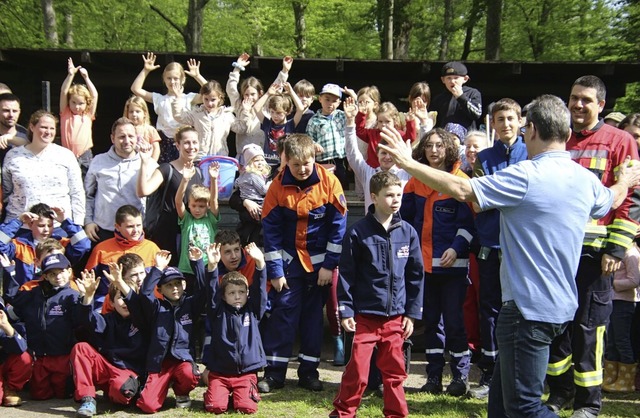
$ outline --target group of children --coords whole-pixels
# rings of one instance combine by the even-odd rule
[[[409,91],[409,111],[403,114],[372,85],[356,91],[330,83],[320,89],[318,112],[310,111],[316,88],[304,79],[292,86],[287,81],[293,60],[287,56],[275,82],[265,91],[257,78],[249,77],[238,86],[241,72],[250,64],[246,53],[236,59],[224,92],[220,83],[202,78],[198,62],[189,59],[187,72],[178,62],[167,65],[162,75],[168,94],[150,93],[142,87],[148,74],[158,68],[152,53],[143,56],[144,66],[130,88],[135,95],[126,102],[124,113],[136,127],[139,151],[165,163],[177,159],[176,136],[189,123],[199,145],[196,159],[185,164],[174,200],[181,235],[178,253],[169,254],[144,236],[142,214],[132,205],[121,206],[115,216],[115,236],[92,247],[81,227],[67,219],[62,209],[38,203],[17,219],[0,226],[0,254],[5,276],[4,301],[0,308],[0,335],[3,351],[4,406],[20,405],[19,391],[29,379],[33,399],[75,396],[80,417],[96,414],[96,387],[115,404],[135,403],[146,414],[160,410],[171,386],[179,408],[190,406],[189,394],[201,378],[209,385],[204,397],[206,411],[221,414],[230,406],[242,413],[255,413],[260,395],[283,387],[296,336],[300,336],[298,385],[313,392],[324,389],[318,373],[323,335],[323,308],[333,287],[338,299],[328,307],[346,332],[356,334],[331,416],[354,416],[372,374],[379,372],[387,416],[409,415],[402,385],[407,376],[403,349],[417,319],[426,321],[427,380],[421,391],[440,394],[446,351],[451,354],[452,380],[445,392],[456,397],[468,393],[471,356],[468,319],[479,315],[481,380],[471,395],[486,398],[496,358],[495,323],[501,304],[499,274],[499,214],[489,211],[474,215],[475,208],[428,188],[397,167],[384,148],[384,128],[395,128],[414,145],[414,160],[461,177],[489,175],[528,157],[519,132],[523,122],[520,105],[509,98],[495,102],[489,112],[496,139],[492,145],[484,132],[475,130],[482,112],[480,92],[467,86],[467,68],[460,62],[446,63],[441,72],[446,91],[432,100],[428,83],[415,83]],[[86,70],[68,61],[68,76],[61,91],[61,141],[74,152],[81,166],[91,159],[91,121],[95,115],[97,95]],[[236,183],[240,221],[239,232],[219,231],[218,164],[210,164],[205,172],[211,186],[188,185],[197,175],[197,162],[209,155],[228,155],[227,135],[236,132],[236,146],[243,169]],[[364,199],[366,216],[347,229],[346,169],[351,168]],[[201,356],[206,369],[202,377],[194,344],[204,327],[206,331]],[[186,74],[202,85],[199,93],[183,93]],[[151,126],[146,102],[151,102],[158,117],[157,130]],[[86,86],[70,85],[77,72],[84,78]],[[257,372],[263,368],[265,377],[258,381]]]

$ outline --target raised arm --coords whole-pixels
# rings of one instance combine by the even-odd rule
[[[214,162],[210,164],[208,170],[210,178],[210,193],[209,208],[215,217],[219,217],[219,210],[218,193],[219,195],[218,186],[218,181],[220,166],[218,162]]]
[[[261,124],[264,120],[265,116],[263,110],[266,104],[270,97],[276,95],[281,87],[281,86],[275,83],[269,87],[266,93],[259,98],[255,103],[253,107],[254,114],[255,114],[260,122]]]
[[[80,70],[81,66],[75,66],[72,59],[68,57],[67,75],[62,84],[60,94],[60,113],[67,107],[68,103],[68,97],[67,99],[68,92],[71,86],[76,73]]]
[[[232,64],[233,68],[232,72],[229,74],[229,78],[227,82],[225,90],[230,101],[231,107],[236,110],[237,104],[241,99],[240,94],[238,90],[238,85],[240,77],[240,72],[245,70],[245,69],[250,63],[249,59],[249,55],[246,53],[242,53],[234,63]]]
[[[183,177],[176,193],[174,200],[177,214],[180,219],[183,219],[185,214],[186,209],[184,203],[184,198],[189,182],[194,175],[196,169],[192,162],[187,162],[184,166],[183,173]]]
[[[98,92],[95,86],[91,80],[89,76],[88,71],[83,67],[79,67],[79,71],[84,80],[86,86],[92,98],[91,106],[87,108],[87,112],[94,116],[95,116],[97,108],[98,98]]]
[[[148,102],[153,102],[152,93],[147,91],[142,87],[149,73],[155,70],[161,66],[155,64],[156,57],[154,53],[148,52],[145,57],[144,53],[142,57],[144,64],[142,71],[138,75],[134,80],[131,86],[132,93]]]
[[[299,124],[306,109],[304,105],[299,97],[295,92],[290,83],[286,82],[284,85],[284,90],[288,93],[292,100],[296,108],[296,111],[293,118],[295,127]]]

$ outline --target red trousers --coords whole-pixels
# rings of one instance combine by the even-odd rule
[[[257,388],[257,378],[256,373],[249,373],[237,376],[225,376],[217,374],[213,372],[209,372],[208,379],[208,388],[204,395],[204,402],[206,411],[217,414],[221,414],[227,411],[228,407],[230,393],[233,397],[233,407],[235,411],[244,414],[254,414],[257,410],[257,404],[260,399]]]
[[[67,390],[67,381],[71,376],[71,372],[69,360],[70,355],[51,356],[45,356],[37,358],[34,362],[30,384],[30,394],[33,400],[46,400],[54,397],[63,399],[68,397]]]
[[[197,386],[200,375],[194,369],[195,366],[191,362],[181,361],[174,359],[167,359],[163,361],[160,373],[149,373],[146,384],[140,395],[136,403],[137,407],[146,413],[154,413],[160,410],[167,396],[170,385],[172,386],[175,396],[183,396],[187,395]]]
[[[89,343],[82,342],[76,344],[71,351],[70,358],[73,374],[75,386],[75,397],[76,401],[80,401],[83,397],[88,396],[95,398],[96,394],[96,387],[104,391],[111,401],[115,403],[126,405],[130,403],[131,398],[124,395],[121,391],[123,384],[130,378],[137,378],[137,374],[132,371],[118,368],[113,365],[93,347]]]
[[[346,366],[338,392],[333,403],[334,409],[330,416],[349,417],[354,417],[358,408],[367,385],[369,373],[371,356],[375,346],[378,350],[376,364],[382,375],[384,408],[383,412],[385,417],[408,417],[408,410],[403,387],[403,383],[407,377],[403,352],[402,321],[402,316],[397,316],[390,318],[372,315],[363,315],[357,314],[355,318],[357,324],[352,349],[351,357]]]
[[[31,377],[32,371],[32,359],[28,352],[26,351],[19,355],[8,355],[4,363],[0,364],[0,403],[4,397],[5,390],[20,391]]]

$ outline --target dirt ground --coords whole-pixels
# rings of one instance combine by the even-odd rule
[[[4,418],[33,418],[56,417],[75,417],[75,411],[79,405],[71,399],[64,400],[56,399],[44,401],[29,401],[27,393],[22,393],[23,397],[26,401],[22,406],[15,408],[8,408],[0,407],[0,416]],[[410,374],[405,384],[406,388],[415,390],[421,387],[425,382],[424,372],[425,368],[424,353],[413,353],[412,357]],[[328,346],[324,348],[320,369],[320,379],[328,383],[339,383],[344,367],[333,366],[331,360],[332,352]],[[104,408],[114,407],[108,401],[98,397],[98,408],[99,416],[117,418],[149,416],[142,413],[134,407],[130,407],[123,410],[113,409],[109,412]],[[287,378],[293,384],[297,381],[296,372],[297,362],[290,362]],[[201,401],[205,389],[199,386],[191,394],[192,399]],[[167,417],[176,416],[176,411],[171,408],[166,408],[154,416]],[[471,383],[476,382],[478,378],[477,368],[472,367]],[[331,398],[335,394],[327,392],[327,397]],[[445,375],[445,380],[449,378]]]

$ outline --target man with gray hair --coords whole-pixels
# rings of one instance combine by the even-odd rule
[[[419,163],[411,158],[411,148],[395,130],[385,129],[382,136],[389,144],[380,146],[392,154],[398,165],[430,187],[460,200],[477,203],[482,210],[493,208],[500,210],[500,245],[503,250],[501,269],[502,307],[497,324],[496,334],[500,354],[495,367],[489,398],[488,417],[557,417],[556,413],[548,409],[541,401],[551,341],[561,333],[573,317],[578,305],[575,277],[586,223],[589,219],[602,217],[622,203],[630,187],[636,186],[640,179],[640,164],[631,165],[628,160],[620,166],[618,182],[610,187],[604,187],[595,175],[572,161],[564,146],[570,135],[569,112],[561,99],[546,94],[535,100],[528,113],[524,136],[530,160],[522,161],[488,176],[470,179],[463,179]]]

